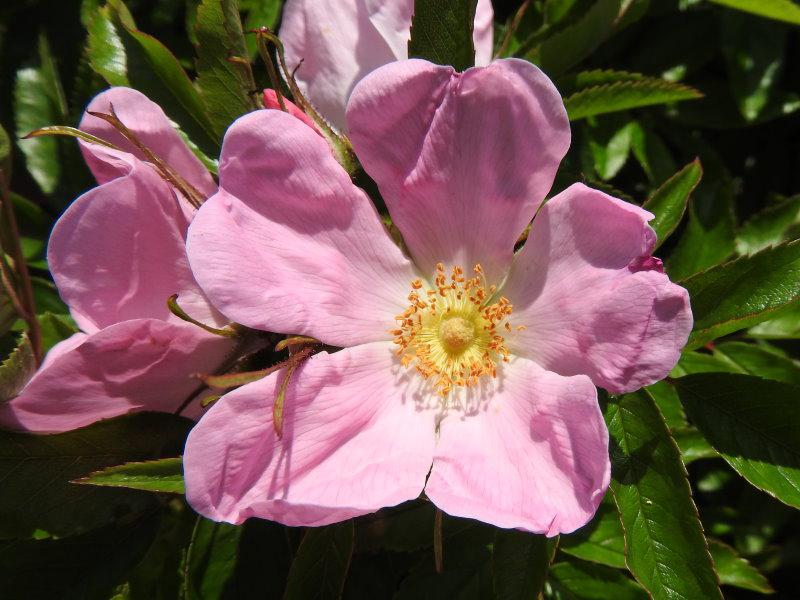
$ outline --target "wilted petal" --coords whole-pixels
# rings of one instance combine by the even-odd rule
[[[214,304],[230,319],[256,329],[310,335],[338,347],[389,339],[395,316],[404,310],[411,280],[415,278],[413,268],[387,234],[371,202],[335,160],[325,141],[310,128],[284,112],[264,109],[239,118],[226,133],[220,166],[220,192],[204,204],[189,229],[188,252],[195,276]]]
[[[514,244],[550,188],[558,165],[569,145],[570,133],[566,112],[556,88],[539,69],[527,62],[515,59],[493,61],[488,67],[471,69],[462,74],[418,59],[384,66],[364,79],[353,92],[347,111],[352,143],[365,169],[377,182],[394,221],[399,228],[418,266],[432,276],[436,263],[454,264],[468,269],[481,262],[491,283],[499,283],[511,261]]]
[[[179,293],[181,306],[195,319],[219,325],[225,321],[209,304],[193,279],[186,256],[185,239],[188,222],[170,188],[151,167],[130,155],[118,154],[120,167],[126,166],[127,172],[118,172],[119,177],[90,190],[73,202],[54,227],[48,246],[48,262],[62,298],[72,308],[74,318],[87,333],[128,319],[151,318],[181,322],[168,311],[166,301],[172,294]]]
[[[138,139],[207,197],[216,191],[216,187],[208,171],[186,145],[161,108],[137,90],[123,87],[113,87],[99,94],[89,104],[80,123],[80,129],[112,143],[144,161],[145,155],[130,142],[109,123],[87,113],[94,112],[109,114],[113,110],[122,123],[136,135]],[[106,154],[96,145],[82,142],[81,146],[86,162],[100,184],[120,176],[115,164],[106,160]]]
[[[597,402],[596,390],[586,376],[566,378],[544,370],[528,360],[517,358],[504,365],[487,404],[478,414],[461,416],[451,411],[442,422],[432,470],[426,488],[426,494],[440,509],[451,515],[476,519],[505,528],[515,528],[551,536],[576,530],[592,518],[609,484],[610,472],[607,430]]]
[[[581,184],[575,184],[548,202],[534,220],[528,241],[516,258],[507,284],[501,292],[515,305],[512,321],[527,328],[511,336],[508,341],[511,350],[563,375],[586,374],[598,385],[616,393],[634,390],[663,378],[675,364],[692,328],[692,318],[687,291],[672,283],[662,271],[659,260],[650,257],[656,237],[647,223],[653,216],[646,211]]]
[[[315,526],[340,521],[417,497],[421,491],[433,457],[434,425],[432,413],[417,411],[403,372],[399,372],[389,342],[369,344],[313,357],[292,375],[285,396],[282,439],[277,438],[272,420],[273,403],[285,373],[280,372],[231,392],[218,401],[189,435],[184,456],[184,466],[188,501],[201,514],[215,520],[240,523],[249,517],[261,517],[289,525]]]
[[[122,322],[80,339],[73,336],[52,349],[42,368],[16,398],[0,406],[0,425],[6,428],[44,433],[65,431],[85,426],[98,420],[140,411],[175,412],[200,386],[193,374],[213,372],[233,348],[232,340],[212,335],[192,325],[176,325],[152,319],[141,319]]]

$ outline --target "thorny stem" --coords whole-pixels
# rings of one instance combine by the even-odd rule
[[[149,162],[154,166],[163,178],[181,192],[181,193],[193,207],[199,208],[205,200],[205,196],[201,193],[144,144],[140,141],[136,135],[123,124],[114,111],[113,105],[109,105],[110,114],[88,111],[88,113],[109,123],[122,135],[144,154]]]
[[[530,0],[525,0],[515,14],[505,33],[503,40],[494,57],[495,59],[503,57],[507,51],[514,34],[518,28],[525,13],[530,5]]]
[[[28,325],[28,332],[37,368],[41,364],[43,352],[40,326],[36,314],[36,307],[30,275],[22,252],[19,231],[9,193],[8,184],[4,171],[0,168],[0,204],[2,204],[3,217],[7,223],[10,237],[8,250],[13,260],[21,289],[21,295],[9,293],[12,302],[20,317],[24,319]],[[3,284],[8,290],[13,290],[13,286],[9,279],[8,266],[3,256],[3,270],[2,274]]]

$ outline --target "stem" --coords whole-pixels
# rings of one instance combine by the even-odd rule
[[[525,13],[530,5],[530,0],[525,0],[515,14],[505,33],[502,43],[495,54],[494,58],[500,58],[504,56],[508,49],[514,34],[518,28]]]
[[[442,520],[443,514],[441,510],[437,508],[435,513],[433,539],[434,550],[435,570],[440,575],[443,571],[443,558],[442,535]]]
[[[21,293],[18,299],[18,305],[26,311],[19,315],[28,323],[28,332],[37,368],[41,364],[43,352],[40,326],[36,314],[36,307],[30,275],[22,252],[19,231],[9,193],[8,184],[4,171],[0,168],[0,203],[2,207],[3,215],[8,225],[10,237],[10,254],[14,262],[16,271],[21,287]],[[4,268],[4,280],[6,274]]]
[[[258,52],[267,69],[269,77],[275,92],[281,110],[286,112],[286,107],[281,90],[281,83],[268,49],[264,36],[260,34],[256,34],[256,40]]]

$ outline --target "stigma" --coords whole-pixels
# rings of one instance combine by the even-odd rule
[[[392,331],[402,366],[413,367],[425,380],[430,379],[438,396],[446,397],[454,388],[476,386],[483,377],[497,378],[498,364],[510,360],[503,333],[513,330],[507,319],[514,309],[505,297],[494,298],[497,286],[488,286],[480,263],[474,266],[472,277],[467,278],[462,268],[453,266],[448,275],[443,264],[439,262],[436,266],[434,285],[428,286],[420,279],[412,281],[408,308],[401,314],[396,316],[397,328]]]

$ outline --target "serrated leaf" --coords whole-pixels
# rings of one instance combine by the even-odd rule
[[[767,578],[762,574],[744,558],[740,557],[732,547],[717,540],[709,539],[709,546],[720,581],[724,585],[729,585],[765,594],[775,593]]]
[[[564,100],[571,122],[588,117],[654,105],[700,98],[702,94],[689,86],[660,79],[643,77],[635,80],[626,80],[613,83],[588,87],[568,97]]]
[[[559,550],[572,556],[588,561],[616,568],[625,568],[625,544],[624,535],[617,508],[610,494],[607,494],[594,517],[588,524],[571,534],[560,536]]]
[[[224,132],[235,119],[256,107],[250,94],[256,90],[249,69],[249,63],[243,64],[235,59],[247,61],[248,55],[236,0],[203,0],[197,8],[196,27],[198,44],[197,49],[197,69],[198,75],[196,83],[210,119],[217,139],[221,139]]]
[[[71,534],[114,521],[119,507],[127,507],[127,512],[152,507],[156,498],[149,493],[130,490],[97,488],[75,485],[70,481],[102,468],[132,460],[145,460],[158,457],[170,446],[179,451],[191,424],[187,419],[164,413],[143,413],[100,422],[71,432],[46,436],[21,433],[0,432],[0,478],[3,482],[3,492],[0,496],[0,537],[27,537],[38,529],[60,536]]]
[[[796,25],[800,25],[800,6],[789,0],[708,0],[719,5],[750,13],[756,15],[767,18],[782,21]]]
[[[796,433],[800,430],[800,387],[747,375],[711,373],[689,375],[674,381],[687,414],[716,451],[741,475],[755,486],[767,492],[788,505],[800,508],[800,441]]]
[[[458,71],[463,71],[474,65],[475,53],[473,34],[477,0],[415,0],[408,51],[409,58],[421,58],[442,65],[451,65]]]
[[[672,234],[672,232],[676,229],[684,214],[690,196],[699,183],[702,176],[702,168],[700,162],[696,159],[670,178],[652,194],[642,207],[653,213],[656,217],[648,223],[655,231],[657,235],[656,249]]]
[[[498,529],[495,536],[492,559],[492,567],[494,591],[497,597],[506,600],[525,600],[539,597],[544,587],[549,567],[555,553],[555,544],[551,544],[545,536],[514,530]]]
[[[800,224],[800,195],[786,199],[774,205],[769,206],[743,224],[737,235],[736,242],[737,251],[741,254],[753,254],[770,246],[776,245],[789,240],[792,233],[796,234]]]
[[[715,458],[720,456],[710,445],[703,435],[695,427],[685,427],[672,430],[672,434],[681,452],[681,456],[685,466],[697,460]]]
[[[304,600],[311,597],[323,600],[341,598],[354,546],[354,528],[352,520],[337,524],[307,530],[294,558],[290,569],[284,596],[284,600]]]
[[[282,5],[282,0],[240,0],[240,8],[247,13],[247,15],[244,27],[245,31],[265,27],[274,30],[280,14]],[[253,35],[245,37],[247,47],[248,55],[251,59],[256,55],[257,51],[256,39]]]
[[[559,75],[591,54],[612,32],[619,21],[633,4],[628,0],[595,0],[575,21],[549,35],[527,54],[526,58],[536,63],[551,77]]]
[[[223,592],[235,569],[240,541],[243,531],[242,527],[208,520],[202,517],[198,518],[187,553],[184,583],[184,595],[187,600],[203,600],[223,597]]]
[[[552,566],[549,579],[549,583],[553,592],[552,597],[556,600],[607,600],[612,598],[616,600],[645,600],[649,597],[643,588],[620,571],[607,567],[579,561],[558,562]]]
[[[611,488],[620,514],[626,541],[626,563],[635,577],[655,600],[668,599],[722,598],[701,525],[679,451],[652,399],[646,392],[641,391],[604,402],[604,412],[610,435],[612,466]]]
[[[75,480],[74,483],[110,487],[119,487],[154,492],[181,494],[185,493],[182,458],[178,457],[139,462],[128,462],[124,464],[105,468]]]
[[[689,292],[694,319],[694,327],[687,344],[688,349],[696,348],[718,337],[756,324],[767,319],[778,310],[800,301],[800,240],[773,248],[714,267],[680,282]]]
[[[725,342],[714,347],[714,356],[730,365],[732,371],[752,375],[796,385],[800,385],[800,363],[770,346],[739,342]]]
[[[14,113],[16,121],[16,135],[21,138],[32,130],[58,122],[58,111],[48,92],[51,85],[40,68],[26,68],[18,71],[14,86]],[[42,138],[34,140],[20,141],[19,146],[26,158],[26,166],[28,171],[44,193],[51,194],[59,184],[61,175],[61,163],[59,157],[58,141],[53,138]]]
[[[55,314],[50,312],[39,313],[37,317],[39,321],[42,339],[42,348],[45,353],[58,343],[70,337],[79,331],[79,330],[69,314]]]
[[[27,334],[23,333],[20,337],[15,348],[0,365],[0,403],[6,402],[18,394],[24,387],[36,371],[36,358]]]

